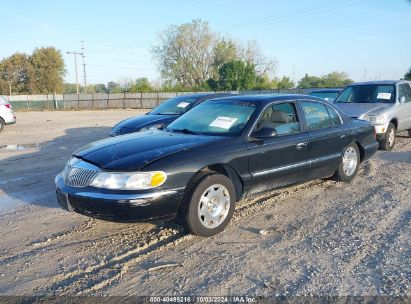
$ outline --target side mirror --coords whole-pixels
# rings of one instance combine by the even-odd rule
[[[399,100],[400,105],[401,104],[404,104],[406,101],[406,97],[405,96],[401,96]]]
[[[270,138],[277,136],[278,133],[277,132],[275,128],[265,127],[264,127],[259,130],[252,133],[252,137],[259,139]]]

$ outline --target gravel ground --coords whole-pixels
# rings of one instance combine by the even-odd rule
[[[0,138],[0,295],[204,295],[293,296],[298,295],[355,296],[409,296],[411,272],[410,258],[411,180],[411,139],[404,134],[398,135],[396,148],[391,152],[378,152],[375,157],[363,164],[358,176],[351,184],[339,183],[329,180],[317,180],[272,192],[239,202],[233,221],[223,233],[211,238],[200,238],[185,234],[180,227],[172,223],[154,224],[122,224],[100,221],[64,211],[58,208],[55,197],[53,178],[63,167],[71,152],[89,142],[106,137],[110,126],[121,119],[141,113],[133,110],[113,110],[108,111],[54,112],[36,112],[18,113],[18,124],[4,128]],[[152,268],[165,265],[170,267]]]

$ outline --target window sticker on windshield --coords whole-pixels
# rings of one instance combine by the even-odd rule
[[[186,102],[181,102],[176,106],[182,108],[188,107],[187,106],[191,103]]]
[[[391,93],[384,93],[380,92],[379,94],[378,92],[377,99],[383,99],[387,100],[391,99]]]
[[[214,127],[216,127],[224,129],[230,129],[233,124],[237,121],[237,118],[225,117],[218,117],[213,121],[211,122],[209,126]]]

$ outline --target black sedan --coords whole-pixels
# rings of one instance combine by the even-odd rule
[[[111,137],[152,129],[159,129],[163,128],[172,122],[180,116],[202,102],[214,98],[232,95],[227,93],[198,93],[196,94],[191,94],[179,96],[167,100],[149,112],[142,116],[131,117],[118,123],[111,129],[110,134]]]
[[[176,120],[163,130],[151,130],[107,139],[92,143],[74,153],[63,171],[55,179],[58,201],[64,209],[99,218],[126,221],[180,218],[189,232],[203,236],[214,235],[225,228],[233,214],[236,202],[252,194],[311,179],[333,176],[339,180],[348,182],[354,178],[361,162],[372,156],[378,147],[373,126],[365,121],[352,119],[340,112],[332,105],[318,98],[300,95],[235,96],[210,100],[202,103]]]

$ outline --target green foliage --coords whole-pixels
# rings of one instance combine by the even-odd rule
[[[65,74],[65,67],[64,60],[62,56],[61,52],[53,47],[43,47],[39,48],[36,48],[30,58],[30,61],[34,71],[34,85],[36,93],[44,94],[58,92],[62,92],[63,88],[63,78]]]
[[[154,89],[147,78],[138,78],[138,80],[137,78],[131,86],[130,91],[131,92],[140,92],[144,93],[156,91]]]
[[[254,65],[240,60],[235,60],[226,63],[219,69],[219,73],[218,88],[221,90],[248,90],[253,88],[256,84],[257,77]]]
[[[191,87],[200,86],[210,77],[211,67],[213,60],[212,54],[216,41],[216,34],[211,31],[208,23],[201,20],[194,20],[190,23],[186,23],[179,25],[171,25],[160,34],[160,44],[153,49],[153,54],[158,62],[160,71],[163,78],[168,80],[175,81],[185,87]]]
[[[336,71],[320,77],[316,76],[311,76],[307,74],[300,80],[298,84],[298,88],[317,88],[338,87],[344,87],[353,82],[353,80],[349,79],[347,74],[343,72],[338,72]]]
[[[28,93],[31,94],[36,93],[34,82],[34,76],[35,74],[30,62],[30,58],[28,55],[21,53],[16,53],[11,56],[2,60],[0,63],[0,78],[11,85],[13,95],[14,94]],[[9,94],[9,89],[7,88],[5,92],[3,87],[1,94]]]
[[[6,82],[11,85],[12,94],[26,94],[59,93],[63,92],[63,77],[65,73],[65,67],[63,58],[61,52],[52,47],[46,48],[36,48],[31,56],[21,53],[16,53],[7,58],[3,59],[0,63],[0,78],[2,82]],[[7,88],[5,93],[4,84],[0,89],[0,94],[9,94],[9,89]]]
[[[411,81],[411,66],[408,71],[405,73],[404,78],[406,80],[407,80]]]
[[[72,94],[77,93],[76,84],[66,83],[64,83],[63,86],[63,93],[68,94]]]
[[[107,85],[107,89],[108,93],[122,93],[123,91],[122,87],[117,83],[113,81],[110,81]]]
[[[294,88],[295,84],[294,83],[289,77],[283,76],[281,80],[278,83],[277,88],[280,89],[289,89]]]
[[[106,86],[103,84],[95,84],[94,87],[95,92],[98,93],[106,93],[108,92]]]

